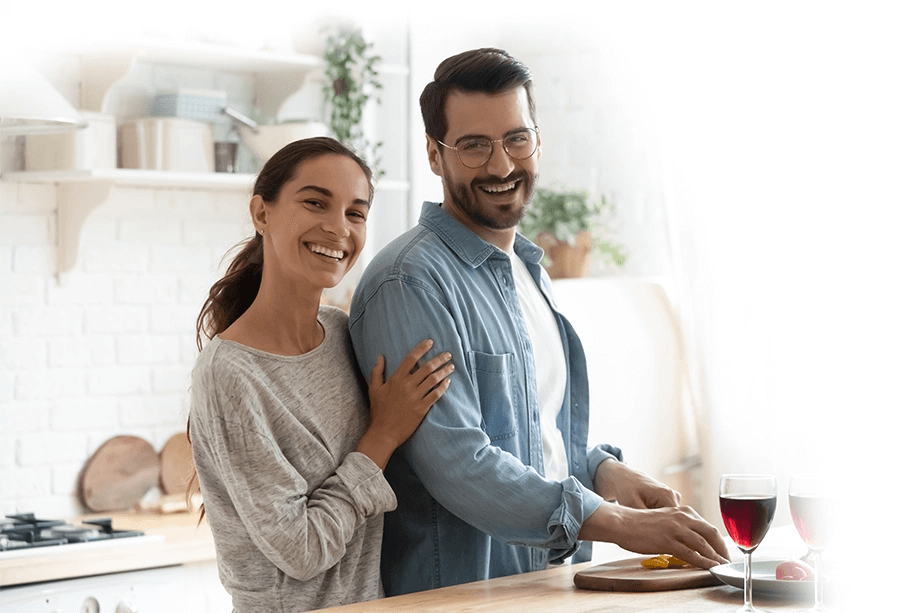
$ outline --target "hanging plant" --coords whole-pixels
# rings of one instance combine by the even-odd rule
[[[383,176],[379,152],[382,142],[370,143],[364,134],[361,124],[366,105],[372,100],[380,102],[379,92],[382,88],[377,67],[382,57],[371,53],[372,43],[367,43],[359,29],[344,27],[327,37],[324,52],[326,83],[323,88],[324,98],[329,114],[329,125],[336,139],[348,144],[373,167],[378,177]]]

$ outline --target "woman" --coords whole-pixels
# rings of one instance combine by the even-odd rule
[[[256,232],[230,264],[226,276],[214,285],[198,319],[199,349],[202,335],[209,338],[193,370],[189,432],[203,499],[215,541],[220,578],[239,613],[296,612],[382,597],[379,573],[383,512],[395,508],[397,500],[381,472],[396,447],[412,434],[433,403],[445,393],[453,367],[444,353],[418,366],[417,362],[432,347],[429,340],[418,345],[384,384],[382,356],[373,369],[369,387],[370,413],[354,365],[343,310],[320,304],[323,289],[335,286],[355,263],[365,243],[367,218],[373,194],[371,171],[360,158],[332,138],[301,139],[281,149],[265,165],[256,181],[249,209]]]

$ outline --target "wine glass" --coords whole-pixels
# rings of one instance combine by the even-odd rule
[[[813,607],[807,611],[816,612],[827,611],[823,603],[823,590],[821,576],[821,555],[831,539],[835,528],[833,520],[835,516],[836,500],[829,481],[817,475],[800,474],[791,476],[789,487],[789,501],[792,520],[799,534],[807,546],[814,561],[815,602]]]
[[[723,475],[720,482],[720,507],[723,521],[730,537],[744,554],[744,605],[738,612],[756,612],[761,610],[752,607],[751,553],[757,548],[768,531],[776,510],[777,493],[775,477],[767,475],[756,475],[740,474],[738,475]]]

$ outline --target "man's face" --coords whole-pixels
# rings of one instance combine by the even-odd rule
[[[434,139],[428,138],[429,162],[434,173],[441,177],[445,192],[443,206],[463,223],[481,235],[496,232],[512,232],[522,217],[533,194],[538,174],[538,161],[540,153],[539,136],[536,152],[527,159],[517,160],[509,156],[500,142],[493,143],[492,154],[488,162],[480,168],[468,168],[461,163],[456,151],[445,147],[441,151]],[[445,108],[448,129],[443,140],[447,145],[456,146],[459,141],[474,136],[496,141],[522,129],[536,127],[529,111],[526,91],[520,87],[501,94],[454,92],[447,97]]]

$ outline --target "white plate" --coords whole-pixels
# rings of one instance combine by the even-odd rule
[[[752,571],[753,593],[758,594],[765,594],[814,598],[814,580],[778,580],[775,576],[776,566],[785,560],[753,560],[752,565]],[[743,589],[744,575],[744,566],[743,562],[720,565],[712,568],[710,572],[725,584]],[[825,577],[824,590],[825,594],[829,593],[832,581],[827,579],[828,574],[825,570],[826,562],[822,566],[822,573]]]

